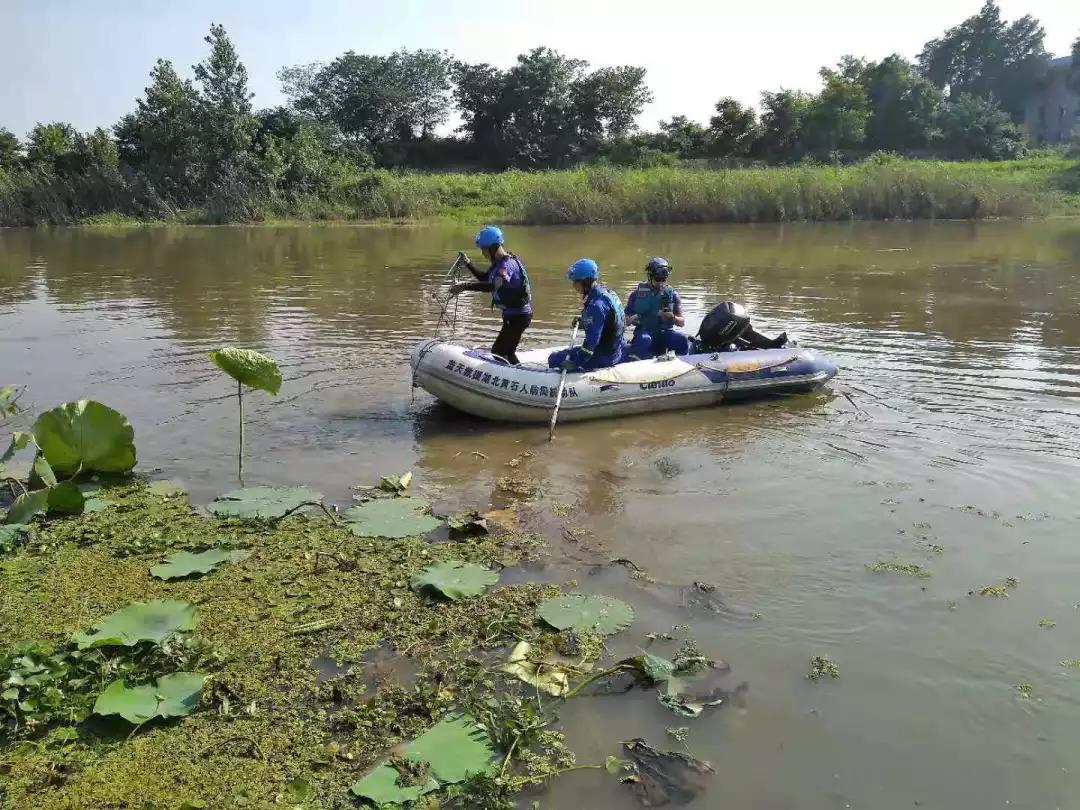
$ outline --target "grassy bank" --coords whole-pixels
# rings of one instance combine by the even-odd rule
[[[1029,216],[1080,212],[1080,172],[1075,163],[1059,155],[1041,155],[1023,160],[995,162],[959,162],[877,159],[850,166],[805,166],[712,170],[678,168],[624,169],[601,167],[538,173],[463,174],[374,171],[327,188],[317,195],[299,196],[239,185],[216,188],[202,206],[184,208],[171,205],[146,188],[117,177],[86,180],[70,186],[60,178],[26,172],[0,173],[0,225],[153,222],[214,224],[292,219],[308,221],[494,220],[522,224],[626,224],[704,222],[772,222],[806,220],[957,219]]]

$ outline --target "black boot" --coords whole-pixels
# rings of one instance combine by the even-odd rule
[[[786,345],[788,341],[788,337],[786,331],[785,331],[771,341],[771,348],[782,348]]]

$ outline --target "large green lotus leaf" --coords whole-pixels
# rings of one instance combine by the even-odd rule
[[[479,595],[499,580],[499,574],[484,567],[476,564],[457,561],[449,561],[436,564],[427,568],[411,581],[411,586],[414,591],[434,591],[453,601],[466,597]]]
[[[62,475],[73,475],[77,470],[116,473],[127,472],[134,468],[136,461],[133,429],[127,417],[101,403],[89,399],[62,405],[39,416],[33,427],[33,435],[44,456],[55,472]]]
[[[81,514],[86,504],[86,499],[76,484],[69,480],[48,488],[47,501],[49,511],[71,514]]]
[[[231,561],[240,561],[250,556],[250,552],[242,550],[231,551],[220,548],[213,548],[200,552],[194,553],[187,551],[180,551],[172,554],[162,563],[154,566],[149,569],[151,575],[159,579],[168,580],[183,578],[198,574],[208,573],[224,562]]]
[[[315,504],[321,502],[322,495],[306,487],[284,487],[254,486],[228,492],[219,496],[206,507],[209,511],[221,517],[236,517],[248,519],[271,519],[280,518],[306,504]]]
[[[424,512],[428,505],[422,500],[408,497],[376,499],[347,510],[344,515],[344,520],[353,533],[362,537],[376,537],[397,538],[424,535],[442,525],[442,520]]]
[[[350,787],[351,792],[355,795],[370,801],[379,807],[386,805],[399,805],[415,801],[423,795],[439,789],[439,783],[429,778],[425,785],[400,787],[397,783],[400,775],[396,769],[387,764],[382,764]]]
[[[3,523],[19,525],[27,524],[36,515],[45,514],[48,510],[49,490],[41,490],[20,495],[12,504],[5,518]]]
[[[280,370],[276,362],[267,356],[253,350],[224,347],[209,353],[212,362],[234,379],[243,384],[276,395],[280,388],[282,381]]]
[[[0,474],[4,469],[4,465],[14,457],[16,453],[24,449],[33,441],[33,436],[29,432],[18,431],[13,433],[7,448],[0,457]]]
[[[194,605],[181,600],[165,599],[143,603],[134,602],[102,619],[87,633],[77,633],[73,638],[80,649],[117,645],[132,646],[144,640],[159,644],[179,633],[194,630],[197,621]]]
[[[199,704],[206,675],[199,673],[179,672],[159,678],[156,684],[131,687],[122,680],[113,682],[100,694],[95,702],[93,713],[103,716],[114,714],[119,715],[132,724],[142,724],[156,717],[182,717],[191,713]]]
[[[411,761],[428,764],[433,775],[438,781],[445,784],[463,782],[469,775],[490,772],[495,754],[487,733],[470,715],[449,715],[405,747],[405,757]]]
[[[566,594],[543,601],[539,606],[537,612],[540,618],[553,627],[559,630],[570,629],[577,633],[598,633],[602,635],[610,635],[621,631],[633,621],[634,613],[631,607],[620,600],[605,596],[577,594]]]

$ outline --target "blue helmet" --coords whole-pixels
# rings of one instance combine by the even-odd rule
[[[581,258],[570,266],[567,273],[567,279],[572,281],[595,280],[599,274],[599,268],[597,264],[594,260],[587,258]]]
[[[475,238],[475,243],[478,248],[484,249],[504,244],[504,237],[501,229],[496,226],[488,225],[481,229],[477,234]]]
[[[649,276],[662,280],[666,279],[670,275],[671,267],[667,260],[662,257],[652,257],[647,264],[645,268]]]

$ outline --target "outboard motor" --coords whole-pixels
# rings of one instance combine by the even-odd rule
[[[703,351],[724,351],[750,328],[750,320],[743,306],[731,301],[725,301],[714,307],[703,319],[697,335],[698,343]]]
[[[695,351],[700,352],[781,348],[789,343],[786,331],[773,340],[759,333],[752,327],[748,314],[743,306],[731,301],[725,301],[713,308],[704,318],[695,341]]]

